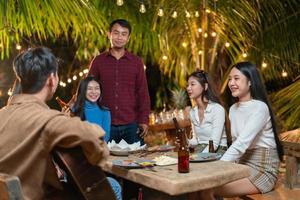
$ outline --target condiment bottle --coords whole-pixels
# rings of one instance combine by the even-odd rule
[[[179,138],[179,146],[180,144],[178,151],[178,172],[181,173],[188,173],[189,171],[189,148],[187,143],[187,139],[185,133],[185,132],[183,129],[179,128],[179,125],[176,118],[173,118],[174,123],[176,128],[177,137]]]
[[[213,140],[209,140],[209,151],[210,153],[214,153],[215,152],[214,149]]]

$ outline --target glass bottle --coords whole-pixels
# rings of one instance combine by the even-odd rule
[[[209,140],[209,153],[214,153],[214,149],[213,140]]]
[[[185,132],[183,129],[179,128],[179,125],[176,118],[173,118],[173,119],[175,125],[177,136],[179,139],[178,159],[178,172],[181,173],[188,173],[189,171],[189,148],[187,143],[187,139],[185,133]]]
[[[61,108],[68,107],[70,106],[61,99],[60,99],[57,95],[56,100],[61,107]]]

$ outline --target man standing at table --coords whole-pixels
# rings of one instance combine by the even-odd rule
[[[107,51],[95,57],[91,63],[89,73],[100,79],[103,85],[103,99],[101,100],[101,104],[109,108],[111,112],[112,122],[110,140],[114,140],[118,142],[122,139],[131,144],[138,141],[144,144],[143,137],[147,134],[148,128],[148,118],[150,111],[150,101],[144,67],[142,60],[138,57],[126,50],[125,46],[129,41],[131,30],[131,26],[128,21],[122,19],[118,19],[111,22],[109,29],[108,36],[112,47]]]

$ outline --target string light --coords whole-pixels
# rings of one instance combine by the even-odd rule
[[[201,33],[202,32],[202,28],[198,28],[198,32]]]
[[[287,73],[284,69],[282,72],[282,77],[287,77],[288,74]]]
[[[162,8],[159,8],[158,13],[157,15],[161,17],[164,15],[164,12]]]
[[[84,69],[83,72],[85,74],[87,74],[89,70],[88,69]]]
[[[67,80],[68,83],[71,83],[72,81],[71,77],[70,79],[69,77]]]
[[[122,0],[117,0],[116,3],[118,6],[122,6],[124,3],[124,1]]]
[[[162,58],[163,60],[167,60],[168,58],[165,54]]]
[[[208,35],[205,31],[204,36],[205,39],[206,37],[207,39]]]
[[[210,9],[206,9],[205,12],[207,13],[211,13],[211,10]]]
[[[200,55],[202,55],[203,51],[201,50],[199,50],[198,53]]]
[[[245,58],[248,56],[247,53],[243,53],[242,56]]]
[[[75,74],[72,78],[74,81],[77,80],[77,76]]]
[[[79,72],[79,76],[82,77],[83,76],[83,72]]]
[[[267,67],[267,63],[263,62],[262,63],[262,67],[265,68]]]
[[[21,50],[22,46],[19,44],[17,44],[16,47],[17,50]]]
[[[198,11],[195,11],[195,17],[199,17],[200,16]]]
[[[191,15],[187,10],[186,12],[186,17],[189,18],[191,17]]]
[[[140,6],[139,12],[140,11],[142,13],[146,13],[146,8],[143,2],[142,2]]]
[[[217,34],[214,30],[211,34],[212,37],[216,37]]]
[[[183,42],[182,45],[185,49],[187,47],[187,43],[185,42]]]
[[[173,19],[177,18],[177,11],[174,11],[172,15],[172,18],[175,18]]]
[[[225,45],[225,47],[230,47],[230,43],[228,42],[226,42]]]

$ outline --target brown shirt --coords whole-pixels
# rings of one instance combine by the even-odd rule
[[[104,131],[97,125],[92,125],[82,121],[77,117],[72,118],[63,113],[51,109],[43,102],[31,95],[20,94],[12,97],[8,105],[0,110],[0,172],[18,176],[20,178],[25,200],[29,199],[32,200],[43,198],[43,190],[46,184],[56,187],[60,186],[56,176],[50,153],[54,147],[70,148],[76,146],[81,146],[85,155],[91,164],[97,164],[102,165],[106,160],[108,156],[108,150],[106,144],[97,138],[104,135]]]

